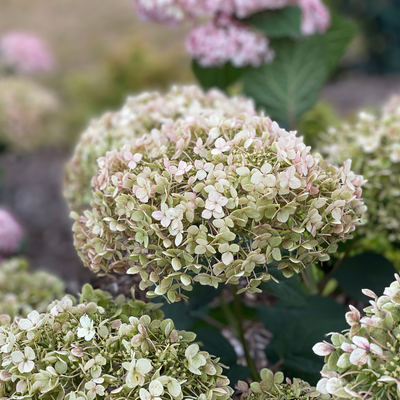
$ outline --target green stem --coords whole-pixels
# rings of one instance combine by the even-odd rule
[[[254,362],[250,355],[246,340],[245,339],[243,323],[244,320],[242,306],[240,298],[237,293],[238,289],[236,285],[231,285],[232,292],[233,296],[233,304],[239,332],[239,338],[242,344],[244,351],[247,364],[251,372],[252,379],[256,382],[260,380],[258,372]]]
[[[315,278],[313,269],[313,265],[308,265],[305,270],[305,274],[307,279],[309,292],[310,295],[314,295],[318,294],[318,284]]]

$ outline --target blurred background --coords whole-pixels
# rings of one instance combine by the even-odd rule
[[[77,291],[81,283],[88,279],[73,246],[69,212],[62,195],[63,168],[70,155],[79,136],[92,118],[102,114],[105,110],[119,108],[128,94],[150,89],[166,89],[173,83],[195,83],[190,67],[190,56],[186,53],[184,39],[189,27],[172,28],[161,24],[138,21],[133,1],[125,0],[0,0],[0,36],[13,31],[26,31],[41,37],[47,44],[54,58],[54,65],[51,71],[29,77],[29,83],[46,92],[48,115],[38,117],[39,110],[31,110],[32,100],[13,108],[19,119],[32,117],[25,122],[15,121],[21,131],[21,135],[10,134],[2,121],[2,100],[12,92],[8,85],[0,83],[0,138],[1,146],[0,163],[1,176],[0,191],[0,206],[12,212],[25,231],[23,250],[33,268],[43,268],[63,277],[72,291]],[[305,114],[299,124],[300,129],[320,130],[335,121],[336,114],[350,116],[360,108],[375,108],[392,94],[400,91],[400,0],[332,0],[330,6],[352,18],[358,24],[358,31],[336,73],[322,91],[320,101],[314,109]],[[29,89],[19,88],[25,95]]]

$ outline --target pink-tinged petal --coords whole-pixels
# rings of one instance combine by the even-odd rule
[[[165,217],[164,216],[161,220],[161,225],[166,228],[170,225],[171,221],[169,218]]]
[[[143,155],[139,153],[137,153],[133,156],[133,160],[138,163],[139,162],[142,160]]]
[[[124,154],[124,159],[127,161],[131,161],[133,158],[133,156],[131,152],[127,151],[125,151]]]
[[[378,355],[382,355],[383,353],[383,351],[381,347],[376,344],[372,343],[371,345],[370,343],[370,351],[375,354]]]
[[[354,336],[352,339],[353,343],[358,347],[365,350],[369,350],[370,346],[370,345],[369,341],[365,338],[360,336]]]
[[[354,306],[350,305],[350,312],[346,313],[346,319],[347,323],[351,326],[355,325],[359,323],[361,318],[361,314],[360,313]]]
[[[330,354],[334,351],[335,351],[335,346],[325,342],[321,342],[314,345],[315,346],[311,349],[315,352],[314,353],[320,356],[326,356]]]
[[[350,358],[350,363],[354,365],[360,366],[363,365],[367,363],[369,359],[369,356],[365,349],[357,348],[351,353]]]
[[[316,390],[323,394],[328,394],[326,387],[328,380],[327,378],[323,378],[317,383]]]
[[[335,394],[335,392],[343,387],[343,385],[340,379],[338,378],[330,378],[326,384],[326,391],[330,394]]]
[[[352,353],[352,351],[357,347],[349,343],[345,342],[343,344],[342,342],[341,349],[347,353]]]
[[[152,217],[157,220],[160,221],[164,218],[164,213],[161,211],[155,211],[152,213]]]

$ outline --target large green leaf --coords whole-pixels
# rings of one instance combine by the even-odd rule
[[[253,15],[244,21],[267,34],[271,38],[278,38],[294,36],[300,36],[301,32],[301,22],[302,14],[301,9],[297,6],[291,6],[276,10],[270,10]]]
[[[209,305],[210,301],[220,294],[222,289],[221,285],[218,289],[208,286],[204,286],[196,283],[192,292],[190,292],[189,299],[188,301],[181,301],[177,303],[163,305],[162,310],[167,318],[171,318],[174,322],[178,330],[189,330],[205,315],[211,310]]]
[[[318,379],[323,363],[323,359],[312,352],[312,348],[314,344],[325,339],[326,334],[333,331],[339,332],[346,327],[344,315],[345,311],[344,307],[335,302],[335,300],[318,296],[309,296],[307,299],[308,307],[298,308],[285,307],[282,301],[278,302],[274,308],[270,309],[263,307],[258,307],[258,317],[274,335],[274,339],[266,349],[268,359],[273,363],[281,362],[280,369],[289,377],[297,377],[308,381],[314,384]]]
[[[338,281],[339,287],[354,299],[362,301],[367,301],[366,295],[362,294],[362,289],[369,289],[375,292],[378,296],[382,294],[384,290],[394,279],[394,275],[396,271],[392,263],[384,257],[378,254],[368,252],[346,259],[332,276]]]
[[[259,107],[265,110],[271,118],[289,126],[294,126],[301,115],[315,104],[318,98],[318,94],[324,83],[327,75],[327,63],[324,55],[323,40],[317,35],[296,41],[289,39],[276,39],[271,42],[276,51],[276,59],[270,64],[266,64],[256,69],[248,69],[243,77],[244,89],[245,94],[254,99]]]
[[[341,58],[345,52],[349,44],[356,33],[357,29],[354,23],[348,19],[335,16],[333,16],[332,23],[330,28],[324,37],[325,42],[326,46],[326,53],[329,73],[332,73],[335,69]]]
[[[323,35],[315,35],[294,40],[288,38],[271,40],[271,46],[276,50],[276,58],[271,64],[267,64],[255,69],[247,69],[243,75],[244,89],[245,94],[254,99],[259,107],[265,110],[268,115],[279,122],[290,127],[294,127],[302,114],[314,106],[318,98],[319,93],[329,75],[333,72],[355,32],[355,27],[349,20],[334,16],[330,29]]]
[[[268,282],[261,284],[261,289],[266,292],[282,300],[282,305],[289,307],[299,308],[308,307],[308,299],[305,291],[302,286],[300,277],[297,273],[290,278],[285,278],[281,271],[270,268],[268,272],[280,281],[278,283],[272,280]]]
[[[192,69],[196,77],[199,81],[202,87],[206,90],[215,87],[224,90],[239,79],[243,73],[244,69],[234,67],[230,62],[221,67],[203,67],[198,64],[196,60],[192,60]]]

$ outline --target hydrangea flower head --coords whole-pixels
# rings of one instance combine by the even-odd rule
[[[3,64],[7,67],[20,73],[28,74],[42,72],[48,72],[54,68],[54,58],[47,45],[42,39],[30,33],[17,31],[8,33],[0,37],[0,64]]]
[[[23,230],[20,224],[14,217],[11,213],[4,209],[0,209],[0,256],[5,257],[16,253],[20,247],[23,236]]]
[[[79,304],[71,297],[67,296],[50,304],[45,313],[35,313],[35,325],[29,325],[26,319],[16,319],[13,323],[0,326],[0,354],[2,362],[0,373],[0,398],[16,399],[22,396],[35,400],[46,398],[62,398],[68,400],[92,400],[103,398],[114,400],[129,398],[146,400],[194,398],[216,400],[229,400],[233,392],[218,360],[192,343],[195,339],[195,333],[176,330],[172,320],[164,320],[160,305],[132,300],[128,301],[122,296],[113,301],[110,294],[85,285]]]
[[[56,276],[44,271],[29,272],[28,268],[28,264],[23,258],[13,258],[3,261],[0,265],[0,316],[7,314],[13,319],[15,317],[26,317],[30,314],[29,325],[26,325],[27,329],[35,324],[36,317],[35,314],[37,311],[42,312],[46,310],[48,304],[56,298],[64,295],[64,283]]]
[[[298,0],[298,4],[302,11],[302,31],[303,35],[308,36],[318,33],[322,33],[326,32],[329,28],[331,24],[331,18],[330,13],[327,7],[323,4],[322,0]]]
[[[164,124],[181,117],[192,118],[199,115],[212,113],[216,109],[228,117],[238,114],[245,113],[252,115],[256,113],[254,105],[252,101],[242,97],[229,98],[218,90],[211,90],[205,93],[196,86],[176,86],[164,95],[157,92],[145,93],[129,98],[121,111],[107,114],[98,120],[92,122],[88,129],[84,132],[76,148],[74,156],[68,164],[66,170],[64,193],[72,209],[80,212],[87,207],[91,200],[91,180],[97,169],[97,160],[111,150],[118,149],[146,133],[150,133],[154,129],[159,129]],[[141,154],[135,155],[127,152],[123,155],[128,158],[131,167],[140,160]]]
[[[285,381],[282,371],[275,374],[271,371],[267,369],[263,369],[260,374],[261,376],[261,381],[251,383],[250,387],[246,382],[240,381],[237,386],[243,393],[240,400],[307,400],[311,399],[320,400],[328,400],[330,397],[319,392],[316,388],[312,387],[307,383],[299,379],[294,379],[293,383],[288,377]]]
[[[249,66],[258,67],[263,64],[271,62],[275,55],[274,51],[269,47],[269,41],[267,37],[252,30],[246,25],[242,23],[225,16],[224,16],[205,25],[199,25],[192,30],[186,40],[186,45],[189,53],[202,67],[218,66],[222,66],[229,62],[235,67],[239,68]]]
[[[11,78],[0,78],[0,140],[3,145],[7,145],[12,151],[19,152],[24,152],[31,151],[36,148],[50,143],[53,138],[49,136],[49,133],[52,120],[59,110],[59,103],[57,98],[53,92],[49,91],[38,84],[25,78]]]
[[[263,281],[269,280],[268,266],[274,263],[288,276],[300,271],[308,264],[329,259],[329,252],[335,251],[337,243],[345,239],[353,232],[366,209],[361,198],[363,178],[351,173],[351,160],[338,168],[310,155],[310,150],[296,134],[282,129],[268,118],[260,116],[239,115],[229,119],[215,111],[209,115],[170,122],[123,147],[120,151],[112,150],[99,160],[99,171],[92,181],[94,192],[90,210],[81,215],[74,213],[75,246],[85,265],[95,272],[107,273],[111,271],[141,275],[140,289],[155,287],[150,296],[167,295],[171,302],[179,300],[184,290],[191,290],[193,281],[216,287],[221,283],[237,284],[242,277],[248,282],[244,290],[258,291],[257,286]],[[142,155],[141,160],[132,165],[130,160],[138,154]]]
[[[334,399],[350,398],[355,399],[370,399],[379,400],[400,398],[400,364],[399,360],[400,336],[399,330],[400,314],[400,277],[396,275],[396,279],[384,292],[380,297],[370,290],[363,290],[364,294],[370,298],[370,306],[364,309],[364,316],[355,308],[350,305],[350,310],[346,315],[346,320],[350,328],[342,334],[338,333],[331,333],[330,343],[326,342],[316,344],[313,349],[316,354],[325,357],[325,364],[321,373],[322,377],[317,386],[318,390]]]
[[[400,175],[400,113],[395,99],[391,99],[383,108],[379,114],[373,114],[364,112],[360,113],[356,122],[352,124],[344,124],[337,128],[332,128],[321,136],[319,151],[332,163],[339,164],[349,158],[353,160],[352,168],[356,174],[362,174],[367,181],[364,187],[364,199],[368,207],[367,223],[359,231],[372,237],[379,235],[387,237],[391,241],[396,241],[400,239],[400,199],[399,195]]]

